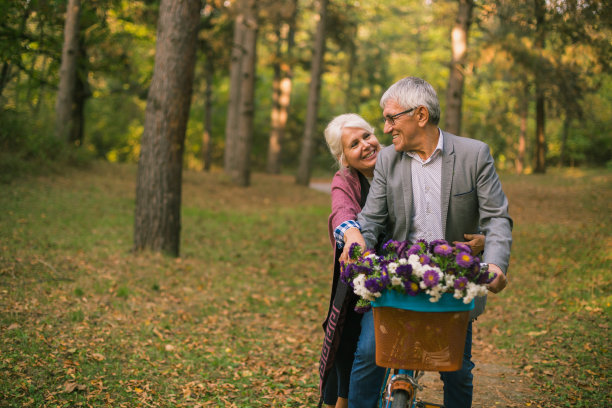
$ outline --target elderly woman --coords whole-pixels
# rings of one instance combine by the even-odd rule
[[[325,138],[331,153],[338,163],[340,169],[334,176],[331,186],[331,213],[328,220],[329,236],[334,252],[334,268],[329,311],[324,323],[325,335],[320,364],[320,389],[322,396],[322,402],[327,407],[348,408],[348,392],[354,355],[361,328],[361,314],[356,313],[354,309],[357,298],[349,287],[339,280],[339,261],[345,242],[355,240],[350,238],[352,234],[361,234],[355,219],[365,204],[381,144],[374,134],[374,128],[362,117],[352,112],[335,117],[325,129]],[[466,234],[467,244],[473,247],[474,254],[483,250],[484,236]]]
[[[345,284],[339,281],[339,260],[345,239],[350,238],[350,234],[359,234],[358,224],[354,221],[364,205],[376,162],[381,146],[374,133],[373,127],[359,115],[350,113],[338,116],[331,121],[325,130],[325,138],[332,155],[338,162],[340,169],[334,176],[331,187],[332,211],[329,217],[329,237],[335,251],[332,290],[328,315],[324,325],[326,332],[320,367],[321,381],[320,386],[324,405],[328,407],[348,407],[348,389],[355,350],[360,331],[361,315],[355,312],[354,308],[357,298]]]

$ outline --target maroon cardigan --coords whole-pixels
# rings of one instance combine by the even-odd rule
[[[344,222],[350,220],[356,220],[358,215],[361,211],[360,203],[361,199],[361,190],[359,178],[356,170],[345,168],[336,173],[331,184],[331,213],[328,220],[328,227],[329,237],[333,248],[335,249],[336,245],[333,233],[335,228]]]
[[[328,222],[329,235],[334,251],[334,269],[329,309],[323,327],[325,331],[325,337],[320,360],[320,385],[321,399],[328,374],[333,364],[336,352],[340,344],[342,331],[347,313],[354,308],[357,298],[349,287],[340,282],[339,275],[340,271],[339,258],[341,251],[337,249],[333,232],[336,227],[347,220],[355,220],[361,210],[362,196],[361,182],[365,183],[365,178],[361,176],[354,170],[342,169],[336,173],[332,181],[331,189],[332,209]],[[350,339],[351,342],[358,339]]]

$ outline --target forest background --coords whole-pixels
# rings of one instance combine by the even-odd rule
[[[192,169],[228,168],[224,160],[231,84],[230,69],[235,34],[233,25],[250,7],[256,31],[252,124],[248,144],[249,170],[296,174],[304,147],[305,129],[313,126],[308,175],[328,176],[334,172],[334,161],[326,150],[322,130],[333,116],[350,111],[361,114],[374,125],[384,144],[389,142],[382,133],[378,101],[386,87],[407,74],[426,78],[438,92],[442,103],[442,128],[489,143],[499,170],[526,173],[545,170],[546,166],[606,166],[612,157],[612,93],[610,28],[612,20],[611,6],[606,1],[411,1],[301,0],[280,1],[262,0],[247,6],[236,1],[208,1],[201,4],[201,16],[198,23],[194,82],[184,145],[184,167]],[[67,1],[0,1],[0,53],[2,60],[0,75],[0,140],[2,173],[19,171],[33,160],[56,160],[66,144],[79,147],[77,157],[95,157],[113,162],[138,162],[145,123],[145,108],[154,70],[159,1],[93,0],[81,4],[76,33],[76,63],[70,113],[61,120],[70,124],[68,134],[58,140],[55,125]],[[317,28],[325,4],[323,64],[314,125],[307,116]],[[450,126],[447,90],[453,66],[462,75],[459,91],[459,125]],[[457,61],[450,35],[462,18],[468,47]],[[537,164],[538,147],[543,151],[545,162]],[[286,93],[280,94],[281,80]]]
[[[442,106],[442,128],[489,143],[515,218],[511,289],[490,299],[489,312],[479,325],[478,349],[486,349],[486,361],[518,368],[478,395],[478,406],[610,407],[610,239],[612,96],[612,8],[608,1],[570,0],[469,1],[239,0],[232,1],[0,0],[0,369],[7,374],[0,383],[0,406],[306,406],[317,401],[317,364],[322,336],[319,319],[327,311],[329,250],[325,222],[329,209],[329,196],[304,187],[314,179],[329,180],[336,168],[322,137],[324,127],[334,115],[355,111],[374,124],[383,143],[391,142],[381,132],[379,97],[391,83],[409,74],[426,78],[438,91]]]

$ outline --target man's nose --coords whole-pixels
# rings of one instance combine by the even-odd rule
[[[393,126],[388,122],[390,121],[385,121],[384,124],[383,132],[386,134],[389,133],[391,133]]]

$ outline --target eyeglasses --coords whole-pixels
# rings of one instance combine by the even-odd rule
[[[388,121],[391,126],[394,126],[395,124],[395,119],[404,114],[409,113],[415,109],[415,107],[412,108],[407,110],[393,115],[388,115],[382,118],[383,122],[383,126]]]

